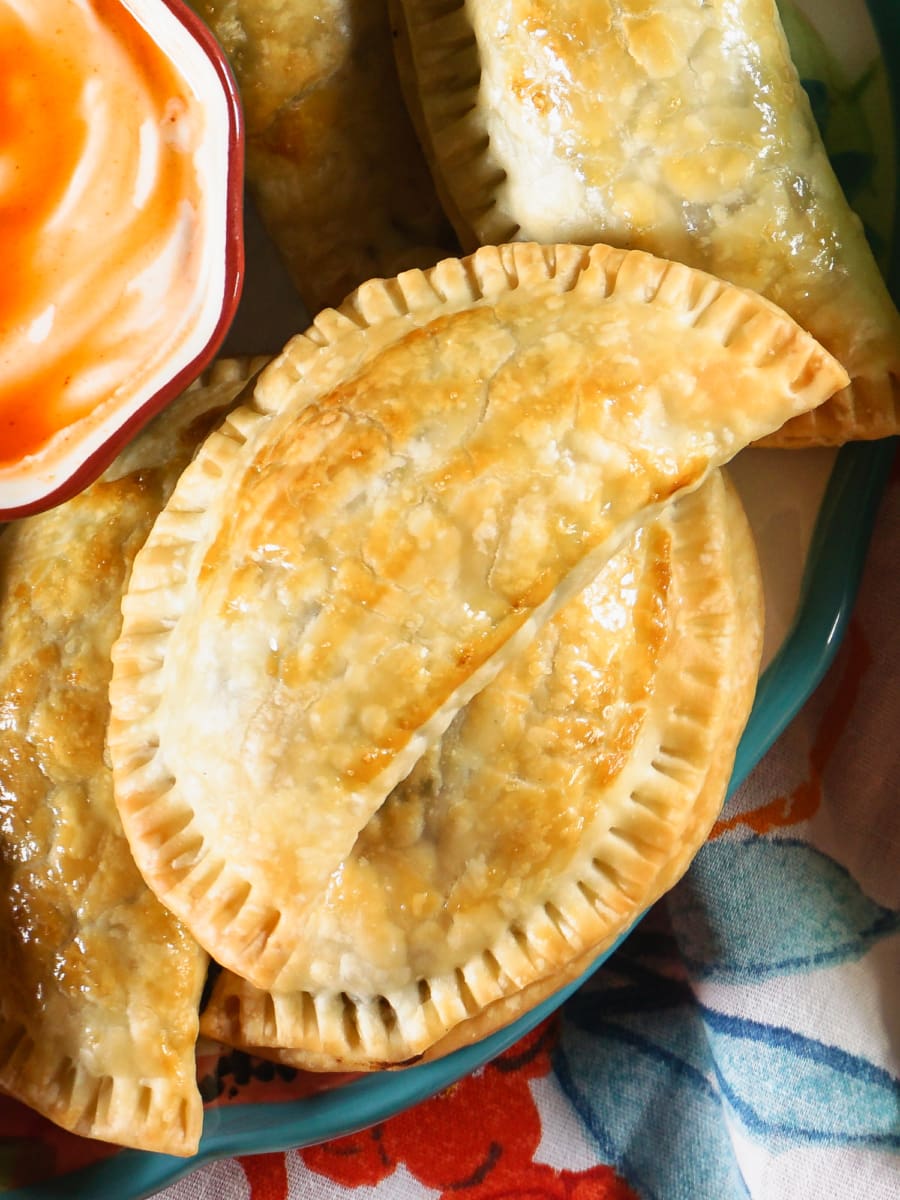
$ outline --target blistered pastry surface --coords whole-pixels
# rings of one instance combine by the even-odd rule
[[[394,68],[391,33],[385,0],[191,0],[192,7],[209,23],[231,61],[240,89],[246,120],[247,177],[266,226],[281,251],[307,308],[313,315],[327,304],[337,304],[363,280],[433,263],[454,246],[452,231],[444,218],[427,167],[404,106]]]
[[[522,0],[473,0],[451,7],[426,0],[404,0],[415,78],[435,166],[471,236],[483,244],[510,239],[601,241],[674,258],[760,292],[788,311],[842,362],[855,382],[854,391],[792,426],[778,439],[785,444],[830,443],[894,433],[898,423],[900,321],[870,251],[860,222],[849,208],[828,160],[779,23],[774,0],[650,3],[639,0],[610,0],[590,5]]]
[[[146,430],[90,489],[56,510],[8,525],[0,538],[0,969],[0,1086],[65,1126],[91,1136],[182,1154],[195,1150],[201,1117],[194,1059],[198,1005],[207,958],[181,923],[168,913],[144,883],[132,859],[116,812],[104,746],[112,645],[121,625],[120,604],[133,558],[199,440],[248,378],[245,365],[232,363],[215,368],[210,385],[195,387]]]
[[[341,314],[328,314],[261,376],[252,408],[237,410],[185,475],[136,565],[115,660],[110,738],[119,808],[142,872],[215,957],[259,986],[289,987],[303,980],[300,944],[309,907],[374,811],[460,709],[617,548],[637,520],[790,413],[817,403],[845,377],[814,343],[764,301],[645,255],[517,246],[368,288]]]
[[[209,1034],[271,1051],[298,1065],[366,1065],[410,1057],[475,1023],[481,1036],[499,1012],[527,1007],[526,997],[607,942],[683,872],[715,816],[754,689],[761,642],[762,618],[758,565],[742,509],[717,472],[700,490],[678,501],[632,539],[543,629],[529,648],[478,694],[367,824],[309,916],[304,941],[310,983],[303,994],[264,996],[233,975],[220,977],[203,1020]],[[327,1020],[329,1010],[344,1007],[350,1020]]]

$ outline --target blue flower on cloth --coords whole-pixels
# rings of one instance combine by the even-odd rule
[[[886,964],[900,965],[900,915],[870,900],[851,874],[830,857],[797,838],[754,836],[708,842],[684,881],[646,920],[592,981],[567,1004],[554,1066],[561,1085],[602,1153],[647,1200],[797,1199],[797,1178],[808,1179],[810,1195],[873,1200],[900,1196],[900,1086],[889,1048],[871,1031],[884,1023],[866,1019],[888,1000],[878,990],[891,976]],[[815,1180],[827,1161],[836,1178]],[[882,1190],[874,1193],[866,1180],[870,1175]]]

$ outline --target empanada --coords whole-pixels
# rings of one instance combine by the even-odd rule
[[[246,118],[247,179],[268,232],[279,247],[306,306],[313,315],[327,304],[336,304],[364,280],[415,266],[429,266],[455,247],[455,239],[441,209],[430,175],[404,106],[396,74],[385,0],[191,0],[192,5],[210,25],[229,57],[239,85]]]
[[[135,858],[149,884],[219,962],[262,988],[301,989],[310,983],[302,944],[311,908],[375,811],[469,700],[666,500],[701,483],[710,469],[846,383],[846,373],[805,332],[768,302],[688,268],[636,252],[516,244],[363,286],[339,311],[327,311],[263,373],[250,402],[229,417],[184,475],[135,564],[114,659],[109,736],[117,802]]]
[[[299,993],[267,995],[227,972],[219,976],[201,1022],[207,1035],[305,1068],[361,1070],[441,1054],[511,1021],[582,970],[685,870],[719,810],[739,737],[754,695],[762,638],[761,585],[752,537],[738,500],[717,471],[700,489],[676,501],[614,557],[580,595],[568,602],[525,651],[475,697],[370,820],[307,917],[301,948],[310,985]]]
[[[195,1151],[203,1112],[195,1080],[194,1042],[207,958],[184,927],[162,907],[143,882],[133,862],[113,801],[111,775],[104,756],[111,646],[119,630],[121,597],[134,555],[200,438],[245,385],[253,363],[221,363],[146,429],[90,488],[57,509],[10,524],[0,538],[0,1065],[0,1087],[63,1126],[84,1135],[178,1155]]]
[[[587,5],[566,0],[401,0],[405,23],[401,68],[436,170],[464,245],[521,240],[602,242],[642,249],[695,266],[765,295],[792,315],[842,362],[854,383],[828,404],[795,420],[770,441],[780,445],[827,444],[895,434],[900,426],[900,318],[886,290],[857,217],[852,213],[829,164],[779,22],[775,0],[608,0]]]

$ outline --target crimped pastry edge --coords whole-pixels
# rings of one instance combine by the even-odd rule
[[[29,1024],[8,1015],[0,1002],[0,1091],[31,1107],[56,1124],[78,1135],[140,1149],[187,1156],[197,1152],[202,1125],[202,1101],[195,1085],[193,1057],[182,1062],[183,1076],[137,1078],[130,1074],[96,1073],[89,1065],[90,1054],[75,1058],[76,1047],[65,1045],[58,1029],[39,1030],[35,1021]],[[158,466],[164,460],[167,447],[176,447],[181,436],[198,421],[214,420],[224,404],[233,402],[234,387],[251,381],[269,360],[265,357],[233,357],[216,360],[177,397],[177,412],[164,411],[121,451],[93,487]],[[196,1001],[200,999],[206,968],[206,956],[197,948],[193,969]],[[23,519],[29,523],[46,521],[46,513]],[[186,1032],[197,1036],[196,1012]]]
[[[0,1018],[0,1063],[4,1072],[0,1091],[29,1106],[59,1126],[81,1136],[141,1149],[188,1157],[197,1151],[202,1128],[203,1104],[195,1085],[188,1091],[177,1080],[155,1079],[137,1084],[132,1078],[107,1074],[97,1075],[80,1062],[65,1055],[35,1076],[34,1065],[37,1058],[36,1043],[23,1024]],[[200,978],[197,989],[198,999],[202,983]]]
[[[441,200],[464,248],[470,251],[480,244],[497,244],[518,238],[520,223],[504,201],[506,173],[503,163],[492,150],[490,131],[477,103],[482,67],[476,35],[463,0],[417,0],[414,4],[390,0],[391,19],[396,30],[395,52],[400,80],[410,113],[430,165]],[[782,449],[838,447],[855,440],[878,440],[900,432],[900,375],[892,368],[879,375],[859,374],[824,405],[788,420],[780,429],[759,440],[759,446]]]
[[[683,521],[716,519],[728,572],[720,587],[727,587],[733,601],[727,651],[722,654],[713,707],[718,720],[704,726],[704,750],[710,755],[695,792],[686,784],[666,812],[676,836],[674,846],[664,851],[635,836],[631,854],[621,858],[621,835],[603,839],[592,850],[594,870],[568,881],[549,896],[533,922],[512,929],[480,955],[435,980],[421,979],[394,994],[361,997],[330,991],[273,994],[252,989],[236,976],[220,975],[200,1024],[205,1035],[291,1066],[314,1071],[366,1071],[430,1061],[485,1036],[510,1023],[579,975],[684,873],[706,837],[721,807],[737,744],[753,702],[762,647],[763,603],[760,570],[752,535],[736,492],[719,471],[703,487],[680,501]],[[696,641],[693,661],[668,667],[688,677],[701,666],[708,671],[707,642],[682,630],[677,635],[679,656],[686,640]],[[700,595],[717,568],[709,563],[707,575],[682,570],[682,582]],[[688,602],[687,623],[700,620],[700,608]],[[666,726],[658,730],[660,748],[668,743]],[[630,795],[640,803],[647,803],[639,786]],[[685,715],[665,713],[673,726]],[[619,863],[604,862],[604,841],[610,860],[619,855]],[[696,541],[696,528],[691,525],[687,541]],[[654,779],[644,784],[651,796]]]
[[[839,447],[850,441],[868,441],[894,436],[900,431],[900,378],[892,372],[877,377],[860,375],[822,406],[791,419],[776,432],[759,440],[758,446],[776,449],[799,449],[815,447]]]
[[[183,605],[186,562],[205,536],[206,514],[217,494],[239,471],[246,451],[341,378],[349,362],[356,371],[394,339],[440,314],[452,313],[523,287],[534,288],[538,296],[586,288],[589,295],[660,306],[678,313],[686,326],[695,324],[727,346],[742,337],[741,359],[779,372],[798,412],[818,403],[847,380],[840,366],[791,319],[765,299],[698,271],[637,251],[618,251],[605,246],[514,244],[483,248],[465,259],[448,259],[427,271],[407,271],[393,280],[367,282],[337,310],[326,310],[261,374],[250,402],[235,410],[208,439],[181,480],[140,555],[123,605],[124,631],[113,651],[112,714],[109,729],[117,802],[136,861],[151,887],[190,927],[196,938],[225,966],[244,971],[251,957],[256,984],[273,987],[290,955],[287,939],[272,938],[282,917],[278,909],[258,901],[244,876],[207,846],[164,763],[159,762],[152,729],[153,714],[161,701],[158,667],[165,655],[165,643]],[[731,411],[735,420],[757,431],[761,417]],[[161,836],[165,840],[166,860],[156,852]]]
[[[449,5],[438,0],[424,0],[412,6],[400,0],[390,0],[391,20],[396,31],[395,56],[404,97],[427,158],[444,208],[464,248],[470,251],[479,245],[504,243],[515,239],[521,227],[503,203],[506,170],[492,150],[490,132],[477,103],[481,76],[481,64],[476,34],[466,11],[465,0],[455,0]]]

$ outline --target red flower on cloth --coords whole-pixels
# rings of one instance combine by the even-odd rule
[[[555,1035],[555,1021],[543,1024],[497,1060],[424,1103],[369,1130],[301,1151],[302,1160],[310,1170],[348,1188],[376,1185],[390,1177],[401,1163],[417,1181],[447,1197],[487,1200],[636,1200],[636,1194],[612,1168],[601,1164],[582,1171],[560,1170],[533,1160],[541,1138],[541,1119],[528,1082],[550,1072],[549,1052]],[[254,1200],[286,1200],[288,1183],[282,1155],[242,1161]]]
[[[243,1169],[250,1187],[252,1200],[288,1200],[288,1182],[285,1158],[284,1153],[271,1153],[247,1157],[241,1157],[237,1160]]]

